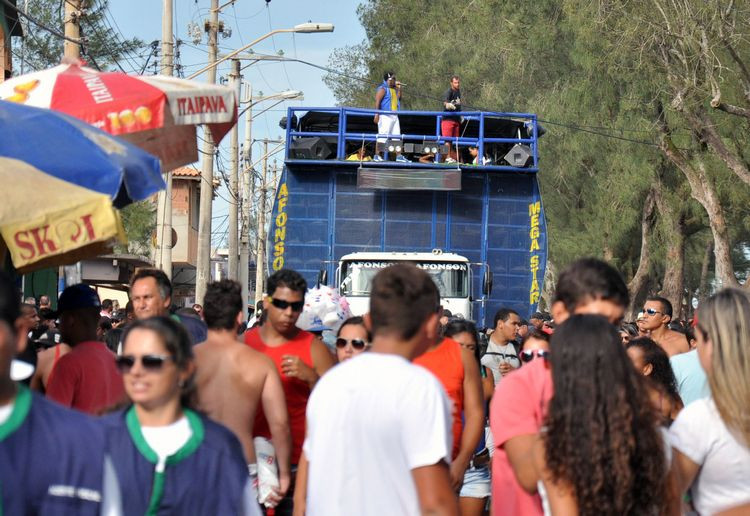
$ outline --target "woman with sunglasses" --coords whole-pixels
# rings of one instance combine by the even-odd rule
[[[668,466],[665,453],[665,443],[642,381],[632,366],[622,345],[618,331],[603,317],[591,315],[573,315],[559,326],[551,338],[551,346],[554,352],[549,355],[554,392],[539,440],[535,447],[534,462],[541,479],[537,486],[545,504],[545,514],[591,514],[646,515],[666,514],[671,508],[668,492]]]
[[[337,338],[335,343],[337,360],[339,363],[349,359],[367,350],[370,345],[370,335],[364,325],[362,316],[355,316],[345,320],[340,327],[337,334]]]
[[[701,365],[708,378],[711,396],[697,400],[686,406],[679,414],[669,430],[674,455],[672,467],[680,494],[690,489],[695,508],[699,514],[713,514],[750,503],[750,295],[738,289],[724,289],[699,306],[696,330],[697,350]]]
[[[129,407],[104,418],[108,433],[108,452],[118,479],[123,514],[189,514],[193,515],[240,514],[260,515],[260,511],[250,480],[242,449],[236,437],[227,429],[192,410],[194,364],[189,335],[180,324],[166,317],[155,317],[134,322],[124,333],[122,354],[116,358],[122,374],[126,392],[132,403]]]
[[[537,358],[547,359],[549,355],[549,346],[550,334],[543,331],[535,329],[531,331],[523,338],[522,349],[519,356],[523,364],[526,364]]]

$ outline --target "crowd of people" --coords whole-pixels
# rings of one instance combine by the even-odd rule
[[[259,318],[247,328],[240,284],[227,280],[210,283],[201,305],[174,310],[169,278],[158,269],[139,269],[131,279],[128,305],[121,311],[86,285],[72,285],[62,292],[53,311],[47,298],[22,300],[10,278],[0,275],[0,514],[251,514],[339,515],[427,514],[502,515],[585,514],[750,514],[750,296],[742,290],[725,288],[700,305],[690,327],[672,325],[672,307],[666,298],[648,297],[635,323],[621,323],[631,300],[622,278],[610,265],[595,259],[581,259],[560,274],[549,313],[536,312],[526,320],[512,308],[498,309],[490,329],[442,310],[438,289],[425,271],[403,263],[382,269],[373,280],[368,314],[343,320],[329,348],[320,336],[296,326],[305,306],[306,281],[299,273],[285,268],[269,276]]]

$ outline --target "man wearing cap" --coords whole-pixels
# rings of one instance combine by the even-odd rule
[[[383,77],[383,81],[376,90],[375,105],[376,110],[397,112],[400,108],[400,100],[402,95],[401,88],[401,83],[397,81],[394,72],[386,72]],[[374,114],[374,121],[378,126],[378,134],[376,150],[372,161],[383,161],[381,153],[388,137],[401,135],[399,119],[397,115],[383,114]],[[396,152],[396,162],[409,163],[409,160],[402,156],[400,150]]]
[[[30,514],[61,515],[65,514],[94,515],[106,513],[103,505],[109,498],[103,488],[103,480],[113,480],[104,464],[104,436],[101,428],[88,416],[65,409],[28,390],[25,386],[15,383],[11,378],[11,362],[15,354],[27,346],[26,334],[19,331],[19,314],[18,293],[5,273],[0,270],[0,487],[0,513],[9,515]]]
[[[101,342],[97,341],[97,326],[100,316],[101,303],[96,292],[89,285],[77,284],[65,289],[59,299],[58,308],[62,340],[71,346],[72,350],[58,360],[47,383],[47,397],[63,405],[91,414],[96,414],[124,399],[123,381],[116,367],[113,353]]]

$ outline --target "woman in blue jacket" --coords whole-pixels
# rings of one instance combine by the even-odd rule
[[[105,418],[108,451],[117,474],[123,515],[185,514],[198,515],[234,514],[259,515],[260,511],[246,466],[242,449],[236,437],[227,429],[191,409],[192,382],[195,368],[189,336],[179,323],[164,317],[155,317],[133,323],[124,334],[122,354],[116,359],[123,376],[124,385],[132,405]]]

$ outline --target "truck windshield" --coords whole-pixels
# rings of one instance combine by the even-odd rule
[[[429,273],[439,290],[441,297],[468,297],[469,293],[468,263],[442,262],[410,262]],[[348,261],[342,263],[340,291],[342,295],[351,296],[369,296],[373,278],[380,270],[397,262],[373,261]]]

